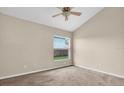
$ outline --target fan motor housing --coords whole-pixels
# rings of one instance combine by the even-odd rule
[[[62,11],[63,11],[63,16],[68,16],[72,13],[70,13],[70,8],[68,7],[64,7]]]

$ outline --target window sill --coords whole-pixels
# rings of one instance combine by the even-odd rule
[[[59,60],[54,60],[54,62],[66,61],[70,61],[72,59],[63,59]]]

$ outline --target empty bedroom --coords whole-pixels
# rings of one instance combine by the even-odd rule
[[[124,7],[0,7],[0,86],[123,86],[124,84]]]

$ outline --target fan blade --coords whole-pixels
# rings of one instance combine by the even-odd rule
[[[75,7],[70,7],[70,11],[71,10]]]
[[[63,13],[60,13],[58,14],[51,16],[54,17],[61,15]]]
[[[81,14],[81,12],[69,12],[73,15],[80,16]]]

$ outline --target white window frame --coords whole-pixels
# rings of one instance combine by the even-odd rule
[[[55,62],[58,61],[64,61],[72,59],[71,58],[71,38],[64,36],[58,35],[54,35],[53,38],[53,45],[54,43],[54,37],[63,38],[70,40],[69,41],[68,54],[68,58],[66,59],[54,60],[54,44],[53,47],[53,59]]]

